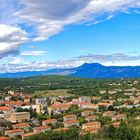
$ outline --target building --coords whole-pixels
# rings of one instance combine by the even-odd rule
[[[19,122],[29,121],[30,119],[30,113],[28,112],[14,112],[10,114],[9,118],[6,119],[13,123],[18,123],[16,122],[20,123]]]
[[[39,134],[37,133],[31,132],[29,133],[28,133],[21,135],[22,139],[29,138],[27,137],[33,136]]]
[[[50,116],[52,113],[55,114],[59,114],[64,111],[68,110],[71,105],[67,104],[54,104],[48,107],[48,112]]]
[[[46,98],[39,98],[35,100],[35,104],[38,105],[45,105],[46,103]]]
[[[19,124],[14,124],[13,127],[15,129],[22,129],[27,131],[27,129],[28,131],[30,127],[29,123],[17,123]]]
[[[24,131],[21,129],[14,129],[12,130],[6,130],[5,133],[6,136],[13,137],[18,136],[24,134]]]
[[[90,96],[82,96],[78,98],[79,103],[80,102],[84,102],[91,103],[92,99]]]
[[[79,121],[77,120],[70,120],[65,122],[64,123],[64,127],[69,128],[67,127],[75,126],[79,127]]]
[[[97,133],[97,132],[100,128],[101,127],[101,123],[96,121],[97,122],[89,122],[82,125],[82,129],[87,131],[91,131],[92,129],[92,131]]]
[[[0,112],[7,113],[13,112],[12,111],[12,107],[2,106],[0,106]]]
[[[89,116],[84,119],[89,122],[94,121],[96,120],[97,116]]]
[[[49,126],[41,126],[33,128],[33,132],[36,133],[45,132],[46,131],[50,131],[51,129],[51,127]]]
[[[128,117],[124,114],[119,114],[117,115],[112,117],[112,121],[123,120],[124,120]]]
[[[36,113],[40,114],[41,113],[43,109],[43,105],[37,104],[36,107]]]
[[[109,117],[113,117],[116,113],[115,111],[107,111],[103,113],[104,118],[105,116]]]
[[[44,120],[42,121],[42,125],[45,126],[49,124],[56,125],[57,124],[57,120],[55,119],[47,119],[49,120]]]
[[[72,120],[77,120],[77,116],[73,114],[65,116],[64,115],[63,120],[64,122]]]
[[[81,111],[81,116],[86,117],[92,115],[93,115],[94,112],[91,110],[86,110],[82,112]]]

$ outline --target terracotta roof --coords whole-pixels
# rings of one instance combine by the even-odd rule
[[[40,127],[36,127],[33,129],[39,130],[51,128],[50,126],[38,126]]]
[[[27,133],[22,135],[22,137],[29,137],[30,136],[40,134],[38,133],[30,132],[32,133]]]
[[[85,117],[88,119],[97,118],[97,116],[87,116],[89,117]]]
[[[54,119],[50,119],[46,120],[41,121],[43,122],[49,123],[52,122],[56,122],[58,120]]]
[[[23,130],[19,129],[13,129],[15,130],[10,130],[4,131],[10,133],[14,133],[23,132]]]
[[[90,126],[96,124],[100,124],[100,122],[89,122],[82,125],[86,125]]]
[[[49,108],[53,108],[62,107],[69,107],[71,105],[65,104],[54,104],[50,106],[49,107]]]
[[[31,126],[27,123],[20,123],[19,124],[15,124],[12,126],[16,127],[25,126]]]
[[[76,123],[80,122],[77,120],[71,120],[64,122],[64,124]]]
[[[119,118],[127,116],[124,114],[118,114],[118,115],[111,117],[114,118]]]
[[[4,106],[0,106],[0,110],[3,111],[9,111],[13,109],[10,107]]]

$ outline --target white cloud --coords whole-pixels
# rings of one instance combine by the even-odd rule
[[[57,68],[70,68],[79,66],[85,63],[97,63],[97,62],[107,66],[113,65],[111,66],[136,66],[136,65],[140,66],[140,55],[128,55],[120,53],[115,53],[117,54],[110,54],[106,55],[94,54],[95,55],[91,54],[89,55],[76,57],[72,59],[66,60],[62,60],[54,62],[40,61],[26,62],[23,58],[19,57],[16,57],[10,61],[5,64],[0,64],[0,71],[3,72],[13,72],[30,71],[37,71],[50,69]]]
[[[19,46],[24,43],[28,41],[27,34],[25,31],[23,31],[20,27],[7,25],[3,24],[0,24],[0,58],[5,57],[3,56],[8,56],[10,54],[17,55],[19,52]]]
[[[46,54],[46,51],[25,51],[27,52],[22,52],[21,55],[26,56],[41,56]]]
[[[100,15],[104,15],[106,16],[105,20],[112,18],[116,11],[117,12],[127,12],[129,8],[131,8],[140,7],[140,1],[138,0],[106,0],[108,1],[102,0],[58,0],[47,0],[22,0],[22,3],[25,7],[19,11],[14,15],[16,15],[20,17],[20,19],[25,20],[25,22],[29,22],[31,24],[36,26],[37,32],[36,37],[32,40],[37,41],[39,41],[47,39],[51,36],[57,34],[61,31],[62,31],[65,25],[76,24],[89,23],[93,23],[97,24],[99,22],[104,21],[104,19],[102,19],[98,21],[98,17],[102,16]]]

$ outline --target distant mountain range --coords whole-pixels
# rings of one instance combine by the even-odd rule
[[[22,78],[35,76],[48,75],[60,75],[71,76],[87,78],[140,78],[140,66],[104,66],[98,63],[86,63],[81,66],[73,68],[63,69],[54,69],[43,71],[29,71],[25,72],[9,73],[2,73],[0,74],[0,78]]]

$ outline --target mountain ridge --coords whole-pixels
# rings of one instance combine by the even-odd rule
[[[140,66],[103,66],[102,64],[98,63],[86,63],[82,65],[74,68],[60,68],[41,71],[27,71],[23,72],[9,73],[2,73],[0,74],[0,78],[23,78],[35,76],[50,75],[61,75],[70,76],[86,78],[140,78]]]

